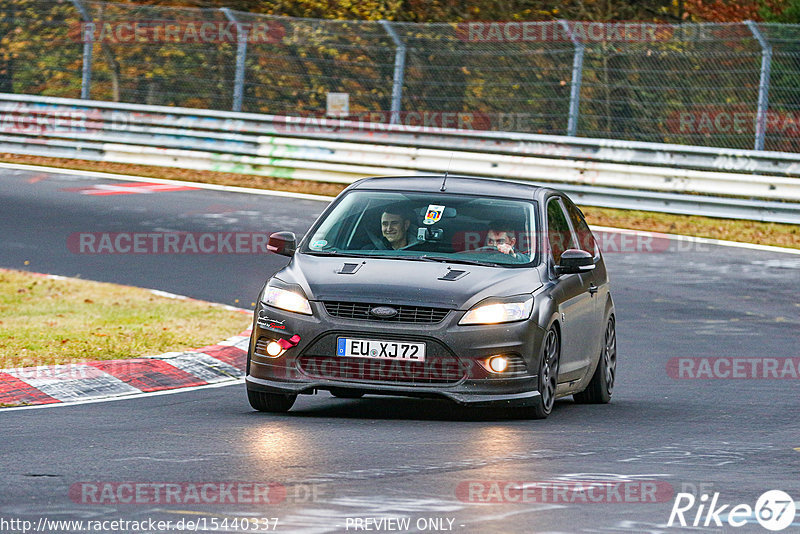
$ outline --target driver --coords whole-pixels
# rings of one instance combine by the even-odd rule
[[[485,246],[494,248],[499,252],[510,256],[521,261],[527,261],[527,256],[520,252],[515,251],[514,248],[517,242],[514,231],[510,225],[499,222],[491,222],[487,234]]]

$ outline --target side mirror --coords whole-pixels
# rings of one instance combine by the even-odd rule
[[[270,235],[268,242],[267,249],[271,252],[286,256],[293,256],[296,248],[296,235],[292,232],[285,231],[283,232],[277,232]]]
[[[557,275],[570,274],[585,272],[592,270],[596,267],[593,256],[588,252],[577,249],[568,249],[562,253],[559,265],[554,268]]]

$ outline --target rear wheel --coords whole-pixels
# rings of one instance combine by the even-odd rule
[[[617,356],[615,325],[615,316],[611,315],[606,324],[603,350],[594,374],[587,388],[582,392],[573,395],[574,400],[578,403],[587,404],[603,404],[609,402],[613,391],[616,374]]]
[[[283,413],[287,412],[293,405],[298,395],[287,395],[270,393],[252,390],[248,389],[247,393],[250,405],[255,409],[262,412]]]
[[[540,394],[540,401],[537,405],[527,409],[527,416],[533,419],[543,419],[549,416],[551,412],[555,401],[560,359],[560,339],[558,331],[555,326],[551,326],[545,336],[539,369],[539,383],[538,390]]]

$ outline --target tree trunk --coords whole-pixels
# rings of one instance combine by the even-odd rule
[[[108,66],[112,89],[112,99],[115,103],[120,101],[120,89],[121,67],[109,45],[107,42],[101,42],[101,49],[105,60]],[[101,25],[104,17],[104,7],[101,3],[98,8],[99,18],[98,24]]]
[[[13,59],[10,52],[5,50],[0,53],[0,92],[9,93],[13,93]],[[10,9],[4,9],[0,10],[0,41],[11,34],[15,22],[17,7],[13,2]]]

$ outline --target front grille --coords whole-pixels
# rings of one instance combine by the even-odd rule
[[[466,370],[456,358],[449,356],[424,362],[417,362],[375,359],[320,356],[311,356],[305,355],[298,358],[297,363],[300,371],[311,377],[324,379],[416,384],[449,384],[456,383],[464,377]]]
[[[380,317],[369,314],[372,308],[387,306],[386,304],[378,304],[331,301],[324,301],[326,312],[332,316],[342,318],[403,323],[432,324],[441,322],[450,311],[445,308],[438,308],[403,305],[388,305],[398,311],[396,315],[389,317]]]

